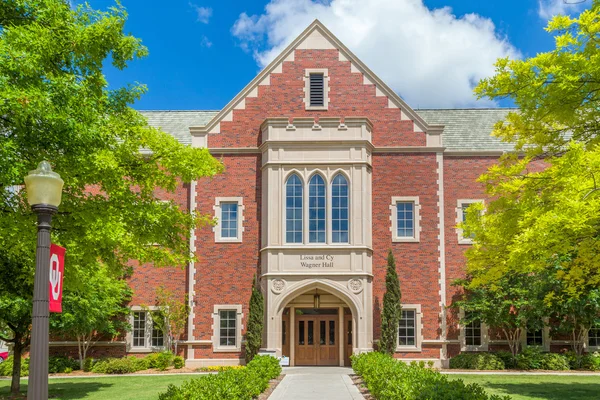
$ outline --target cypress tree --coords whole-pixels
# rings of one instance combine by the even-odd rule
[[[396,350],[398,338],[398,331],[401,314],[401,295],[399,281],[395,265],[395,260],[392,252],[390,249],[387,261],[386,286],[386,291],[383,298],[383,310],[381,316],[381,335],[379,345],[379,351],[386,354],[392,355]]]
[[[258,352],[262,344],[262,340],[264,319],[264,305],[263,294],[255,276],[253,277],[252,292],[249,305],[249,311],[246,336],[245,355],[246,363],[250,362]]]

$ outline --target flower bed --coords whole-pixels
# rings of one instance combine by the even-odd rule
[[[159,395],[159,400],[250,400],[258,396],[267,389],[270,380],[278,377],[281,373],[281,368],[277,359],[270,356],[256,356],[246,367],[242,368],[229,369],[219,373],[207,375],[187,381],[179,387],[170,384],[167,391]]]
[[[456,399],[467,400],[510,400],[509,396],[488,395],[483,388],[475,383],[467,385],[461,380],[452,380],[433,369],[426,367],[423,362],[407,364],[380,353],[373,352],[352,356],[352,366],[354,370],[362,379],[373,396],[379,400],[452,400]]]

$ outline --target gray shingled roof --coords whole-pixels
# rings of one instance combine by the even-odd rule
[[[489,150],[508,151],[513,149],[512,145],[501,141],[500,139],[490,136],[496,122],[504,119],[509,111],[514,111],[514,108],[491,108],[487,109],[481,108],[479,109],[425,109],[415,110],[428,124],[441,124],[445,125],[443,133],[443,144],[447,150],[453,151],[480,150]]]
[[[496,122],[505,118],[508,112],[515,109],[504,108],[486,109],[421,109],[416,111],[427,123],[445,125],[443,136],[443,145],[450,151],[485,150],[506,151],[512,149],[512,145],[505,143],[490,135]],[[151,126],[159,127],[166,132],[172,135],[184,144],[191,144],[190,126],[205,126],[219,111],[199,111],[141,111]]]
[[[187,145],[191,145],[191,135],[189,129],[192,126],[205,126],[219,111],[201,111],[203,110],[193,111],[148,110],[144,110],[139,112],[146,117],[150,126],[160,128],[167,133],[172,135],[182,143]]]

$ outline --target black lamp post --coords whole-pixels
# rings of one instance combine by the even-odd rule
[[[36,256],[36,266],[34,284],[32,321],[32,333],[30,353],[30,367],[27,400],[48,400],[49,316],[49,278],[50,248],[51,240],[50,235],[52,215],[56,213],[61,200],[63,181],[58,174],[52,171],[50,164],[46,161],[41,161],[36,170],[31,171],[25,178],[26,189],[29,203],[38,217],[38,230]]]

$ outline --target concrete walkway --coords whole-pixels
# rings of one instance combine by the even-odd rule
[[[284,367],[282,373],[286,375],[270,396],[268,400],[358,400],[363,398],[358,389],[353,383],[349,375],[353,373],[352,368],[334,367]]]

